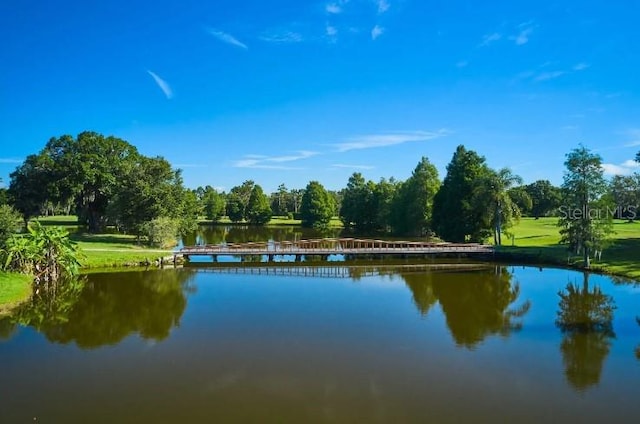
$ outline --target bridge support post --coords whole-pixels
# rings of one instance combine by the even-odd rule
[[[295,257],[295,262],[301,262],[302,260],[302,255],[296,254]]]
[[[213,254],[215,255],[212,255],[212,260],[214,263],[218,262],[218,258],[217,255]]]
[[[275,255],[272,254],[268,255],[268,262],[274,262],[274,256]]]

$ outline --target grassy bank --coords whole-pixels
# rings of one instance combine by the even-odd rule
[[[513,240],[503,239],[503,245],[498,250],[500,256],[505,259],[518,260],[523,260],[545,264],[556,264],[565,266],[580,267],[582,263],[582,258],[574,255],[570,256],[565,245],[560,245],[560,236],[556,218],[543,218],[536,220],[532,218],[523,218],[512,230],[515,237]],[[615,233],[612,238],[612,244],[603,252],[601,260],[592,262],[592,270],[600,272],[640,280],[640,222],[614,221],[614,228]]]
[[[0,272],[0,314],[9,309],[29,299],[31,292],[31,287],[32,279],[30,276],[18,274]]]
[[[104,268],[116,266],[137,266],[142,262],[149,261],[153,262],[159,258],[168,256],[172,254],[172,250],[168,249],[155,249],[146,247],[139,244],[134,236],[118,234],[99,234],[73,233],[70,238],[77,243],[84,256],[80,261],[83,268]]]

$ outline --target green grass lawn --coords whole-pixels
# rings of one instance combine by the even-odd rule
[[[31,292],[31,288],[32,278],[27,275],[0,272],[0,316],[5,311],[29,299]]]
[[[137,265],[147,260],[153,261],[161,257],[169,256],[173,253],[171,249],[160,249],[150,248],[139,244],[134,236],[118,234],[101,234],[73,233],[70,238],[77,243],[84,257],[79,260],[84,268],[103,268],[117,266],[128,265],[132,266]]]
[[[581,262],[581,258],[569,255],[566,246],[559,244],[560,236],[556,218],[541,218],[537,220],[530,218],[524,218],[511,230],[515,237],[513,241],[503,237],[503,244],[500,251],[539,259],[541,263],[551,262],[564,265],[579,266]],[[614,221],[614,233],[611,246],[604,250],[601,260],[592,262],[592,268],[599,271],[640,280],[640,222]]]

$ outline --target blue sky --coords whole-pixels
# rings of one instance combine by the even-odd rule
[[[639,2],[566,1],[546,2],[387,0],[138,1],[3,0],[0,5],[0,178],[8,184],[8,175],[27,155],[39,151],[50,137],[90,130],[125,138],[146,155],[162,155],[182,170],[187,187],[210,184],[227,190],[251,178],[271,192],[281,183],[298,189],[314,178],[333,190],[343,187],[354,170],[373,180],[391,176],[406,180],[422,155],[430,158],[444,178],[445,167],[458,143],[480,152],[494,168],[508,166],[529,182],[545,177],[558,185],[562,180],[564,155],[580,143],[602,154],[608,174],[633,172],[638,169],[631,160],[640,148]]]

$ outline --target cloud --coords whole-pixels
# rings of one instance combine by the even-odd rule
[[[381,27],[378,25],[376,25],[371,31],[371,36],[372,40],[376,40],[379,37],[385,32],[385,28]]]
[[[523,45],[529,42],[529,36],[533,33],[534,27],[531,21],[520,24],[518,27],[520,32],[517,35],[509,37],[509,39],[514,41],[516,45]]]
[[[483,39],[481,43],[480,42],[480,47],[484,47],[489,45],[494,42],[498,41],[502,38],[502,34],[495,32],[494,33],[488,34],[483,36]]]
[[[624,132],[624,136],[625,135],[632,140],[627,142],[624,146],[625,147],[635,147],[640,146],[640,129],[635,128],[631,128]]]
[[[575,65],[574,64],[573,70],[576,71],[581,71],[586,69],[590,67],[590,65],[586,63],[582,62]]]
[[[209,27],[205,27],[205,31],[220,41],[246,50],[248,46],[237,39],[233,36],[224,32]]]
[[[331,25],[327,24],[325,29],[326,33],[326,35],[334,41],[337,37],[338,32],[337,28]]]
[[[362,165],[342,164],[333,164],[332,167],[335,168],[347,169],[366,170],[370,170],[375,168],[374,166],[366,165]]]
[[[605,175],[613,176],[620,175],[626,176],[632,174],[636,171],[640,169],[640,164],[639,164],[633,160],[628,160],[619,165],[607,163],[601,164]]]
[[[169,100],[173,98],[173,92],[171,88],[167,82],[161,78],[155,73],[149,70],[147,70],[147,72],[154,80],[158,86]]]
[[[0,164],[22,164],[23,162],[23,160],[15,158],[0,158]]]
[[[259,37],[259,39],[266,42],[286,44],[289,43],[298,43],[304,41],[303,36],[299,33],[293,31],[283,30],[273,30],[262,33]]]
[[[326,5],[325,10],[327,13],[332,14],[339,14],[342,12],[342,8],[339,4],[335,3],[330,3]]]
[[[564,71],[552,71],[548,72],[543,72],[538,74],[534,77],[534,81],[546,81],[558,78],[566,74],[568,72]]]
[[[382,14],[386,12],[390,7],[388,0],[376,0],[378,14]]]
[[[465,60],[461,60],[456,63],[456,67],[461,68],[467,67],[469,64],[469,62]]]
[[[569,69],[562,69],[550,71],[540,71],[540,70],[548,67],[551,63],[546,63],[540,66],[539,66],[537,71],[529,71],[521,73],[518,77],[520,79],[530,79],[537,82],[542,82],[552,80],[570,74],[582,71],[588,68],[590,66],[588,64],[582,63],[575,65]]]
[[[242,159],[234,162],[233,166],[237,168],[267,169],[274,170],[298,170],[303,168],[289,166],[280,164],[306,159],[318,155],[318,152],[308,151],[299,151],[293,155],[276,156],[256,155],[247,155]]]
[[[338,152],[344,152],[352,150],[356,150],[383,147],[402,144],[409,142],[427,141],[443,137],[448,135],[452,132],[446,129],[441,129],[435,132],[421,131],[398,132],[394,133],[367,135],[359,136],[351,138],[341,143],[334,144]]]

